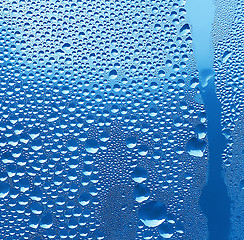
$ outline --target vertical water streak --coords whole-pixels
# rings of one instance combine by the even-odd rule
[[[212,68],[213,62],[213,51],[211,41],[211,31],[215,8],[212,0],[188,0],[186,5],[187,11],[187,16],[192,26],[192,31],[194,43],[194,53],[197,66],[199,71],[200,85],[200,90],[204,103],[208,118],[208,125],[209,159],[209,164],[208,181],[202,192],[202,195],[200,199],[200,205],[208,220],[209,238],[211,240],[224,240],[229,238],[230,224],[230,201],[222,173],[222,157],[221,155],[225,147],[225,140],[222,134],[221,125],[221,105],[216,95],[214,79],[214,72]]]

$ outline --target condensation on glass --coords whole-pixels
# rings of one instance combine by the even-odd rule
[[[194,57],[191,27],[186,17],[185,0],[116,0],[91,0],[2,0],[0,4],[0,191],[0,239],[95,239],[114,240],[165,239],[207,239],[208,233],[207,219],[199,207],[199,199],[207,180],[208,164],[207,116],[200,92],[199,75]],[[243,23],[241,1],[237,0],[234,10],[239,13],[234,17],[230,36],[214,45],[214,70],[217,76],[217,93],[223,108],[222,122],[228,143],[223,155],[226,181],[233,194],[243,198],[243,180],[236,185],[242,170],[236,163],[243,164],[243,145],[240,146],[243,129],[243,70],[240,66],[243,52],[238,39],[242,37]],[[221,24],[215,18],[214,39],[218,39]],[[241,218],[236,207],[234,216]]]

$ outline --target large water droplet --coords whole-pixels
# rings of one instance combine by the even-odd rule
[[[148,227],[156,227],[158,226],[165,221],[167,212],[166,207],[162,202],[154,201],[150,201],[152,202],[147,203],[140,208],[139,211],[139,219]]]
[[[10,185],[9,184],[4,182],[0,182],[0,198],[3,198],[7,196],[9,192],[10,188]]]
[[[86,139],[85,148],[88,153],[93,153],[93,154],[97,152],[99,148],[98,142],[94,139],[88,139],[87,141]]]
[[[115,70],[111,70],[109,73],[109,78],[112,80],[116,79],[118,75],[117,71]]]
[[[206,146],[206,142],[202,140],[200,140],[194,137],[195,138],[190,139],[187,144],[186,147],[187,152],[191,155],[197,157],[202,157],[204,153]]]
[[[53,226],[53,221],[51,213],[48,213],[42,217],[40,223],[40,227],[45,228],[43,229],[47,229],[51,228],[52,224]]]
[[[133,194],[135,198],[136,201],[140,203],[144,201],[148,200],[149,196],[150,196],[150,192],[149,188],[142,184],[138,184],[134,187],[134,191]]]
[[[136,138],[134,137],[130,137],[126,139],[126,144],[128,148],[134,148],[137,144]]]
[[[174,232],[174,229],[172,224],[167,223],[163,223],[159,225],[158,228],[159,233],[163,238],[168,239],[172,237]]]
[[[142,167],[135,167],[133,172],[131,176],[134,181],[138,183],[141,183],[147,179],[147,171]]]

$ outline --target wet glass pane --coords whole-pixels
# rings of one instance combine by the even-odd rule
[[[244,151],[243,142],[244,138],[243,115],[244,102],[243,85],[244,81],[243,64],[243,1],[239,0],[19,0],[1,0],[0,5],[0,209],[0,239],[30,239],[143,240],[156,239],[213,240],[242,239],[244,219],[243,208],[244,189],[243,166]]]

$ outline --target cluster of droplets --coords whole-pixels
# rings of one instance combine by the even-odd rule
[[[133,196],[135,200],[139,205],[140,207],[138,211],[138,216],[140,220],[144,225],[138,224],[137,239],[151,239],[155,236],[160,236],[167,239],[172,237],[174,233],[177,237],[181,237],[184,232],[184,228],[182,222],[176,218],[174,214],[167,214],[167,209],[163,202],[157,201],[147,201],[150,197],[151,193],[149,188],[143,183],[147,181],[147,172],[144,168],[136,166],[131,175],[132,179],[136,184],[133,190]],[[144,205],[140,206],[142,202],[146,202]],[[156,233],[155,228],[157,231]]]
[[[162,239],[202,239],[205,234],[204,229],[199,229],[198,224],[205,221],[198,208],[198,200],[206,173],[206,115],[199,95],[197,74],[192,54],[192,41],[190,28],[185,19],[185,0],[145,1],[96,1],[26,1],[18,0],[10,2],[6,1],[1,2],[0,28],[0,69],[1,73],[0,92],[0,144],[1,150],[0,193],[1,219],[0,236],[16,239],[31,239],[35,237],[42,239]]]
[[[222,107],[222,115],[221,117],[222,131],[227,143],[226,147],[222,155],[225,180],[232,203],[231,214],[231,239],[241,239],[244,233],[243,228],[244,218],[242,213],[244,198],[243,184],[244,168],[244,144],[243,146],[244,127],[243,122],[244,116],[243,112],[244,108],[244,74],[243,61],[244,49],[243,51],[244,26],[243,11],[244,7],[243,2],[238,0],[239,1],[219,1],[220,6],[222,6],[221,12],[228,12],[228,18],[226,19],[218,13],[214,27],[216,34],[219,33],[215,30],[218,28],[218,21],[221,21],[222,26],[230,26],[224,30],[225,33],[219,41],[215,40],[214,42],[214,53],[215,55],[214,68],[216,75],[216,92]]]

